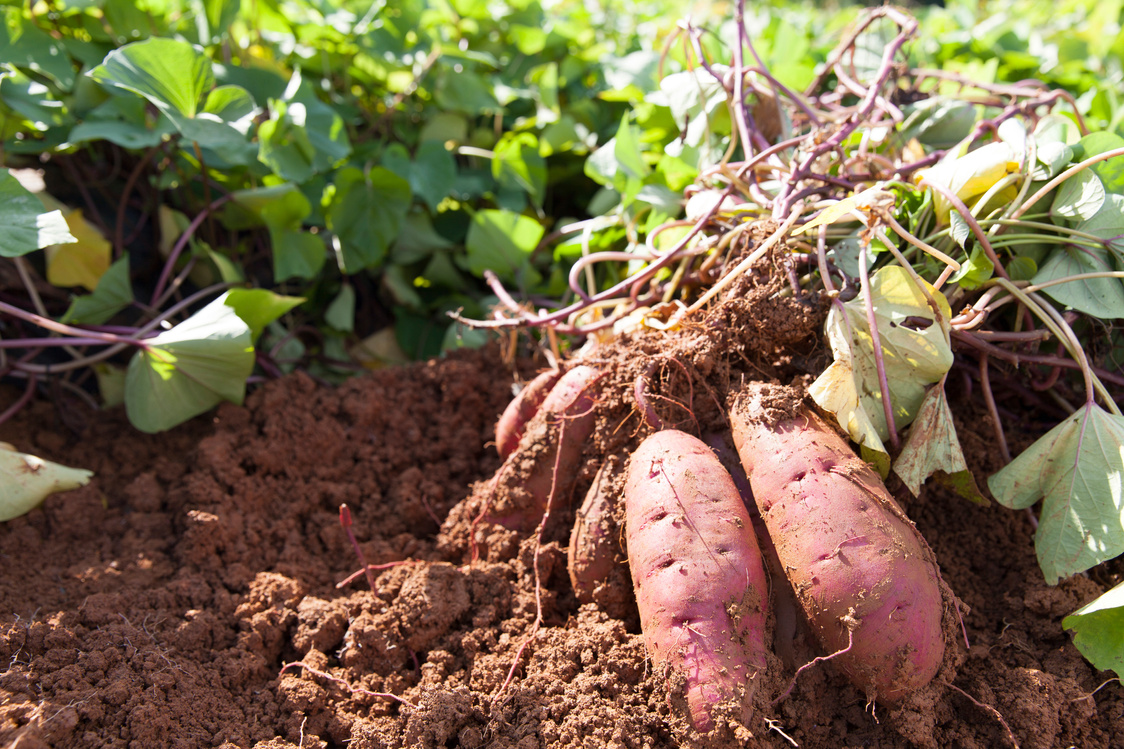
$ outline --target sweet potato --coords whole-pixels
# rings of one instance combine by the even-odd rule
[[[581,603],[592,602],[595,589],[600,582],[606,580],[612,570],[621,560],[618,551],[617,525],[612,518],[612,499],[609,493],[614,473],[611,463],[605,463],[599,470],[576,516],[569,543],[568,570],[575,595]]]
[[[743,724],[747,720],[754,679],[764,671],[767,586],[760,553],[745,506],[728,473],[705,443],[685,433],[666,429],[647,438],[630,458],[625,489],[627,548],[644,641],[654,663],[667,665],[682,680],[689,716],[696,729],[707,732],[715,725],[713,711],[719,705],[733,703]]]
[[[560,378],[530,421],[517,449],[509,455],[497,473],[492,501],[484,519],[513,530],[529,531],[537,525],[545,512],[567,497],[575,479],[583,448],[595,425],[595,385],[601,375],[592,367],[581,365],[569,370]]]
[[[516,449],[528,423],[539,410],[542,404],[562,375],[560,369],[551,369],[543,372],[527,383],[509,404],[497,422],[495,429],[495,439],[497,450],[501,458],[506,458]]]
[[[838,655],[833,662],[871,698],[891,704],[929,683],[941,667],[945,649],[943,584],[932,551],[868,465],[856,457],[843,438],[787,390],[758,384],[747,387],[740,395],[730,415],[735,445],[749,478],[756,503],[797,598],[824,650]]]

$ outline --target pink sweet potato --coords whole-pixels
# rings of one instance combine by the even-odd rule
[[[595,426],[594,409],[597,383],[601,375],[592,367],[580,365],[567,371],[558,381],[530,421],[517,449],[509,455],[497,473],[492,501],[485,519],[513,530],[529,531],[537,525],[548,508],[552,509],[567,498],[574,482],[584,446]]]
[[[760,554],[745,505],[727,471],[704,442],[682,432],[666,429],[647,438],[630,458],[625,489],[627,549],[645,644],[655,664],[665,664],[682,679],[688,712],[695,729],[707,732],[715,725],[713,711],[718,705],[733,703],[743,724],[747,720],[754,679],[764,671],[767,585]]]
[[[632,591],[624,563],[619,524],[613,515],[619,500],[613,491],[623,468],[622,461],[610,458],[600,468],[575,519],[568,550],[568,571],[576,598],[582,603],[596,603],[610,615],[626,615],[628,598],[624,596]]]
[[[945,647],[943,583],[931,550],[871,469],[855,455],[841,436],[787,389],[756,384],[745,389],[730,415],[735,444],[750,480],[754,497],[797,599],[826,653],[842,652],[833,661],[870,698],[892,704],[929,683],[942,665]]]
[[[495,439],[497,450],[501,458],[506,458],[516,449],[528,423],[539,410],[542,404],[562,375],[560,369],[550,369],[541,373],[525,385],[519,393],[509,404],[495,426]]]

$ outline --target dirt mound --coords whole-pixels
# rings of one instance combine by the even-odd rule
[[[132,432],[121,413],[95,415],[40,402],[0,428],[0,438],[55,460],[98,472],[87,488],[49,498],[42,508],[0,527],[0,660],[0,742],[11,747],[519,747],[674,747],[664,681],[649,668],[633,610],[614,619],[593,605],[579,606],[567,575],[566,540],[576,501],[567,502],[538,555],[539,592],[536,597],[533,533],[487,538],[480,560],[466,565],[472,531],[451,529],[501,463],[489,443],[496,417],[511,397],[511,375],[492,350],[401,369],[384,370],[332,390],[299,375],[265,385],[240,408],[229,405],[165,436]],[[776,712],[758,715],[745,744],[769,747],[911,746],[1104,748],[1124,746],[1124,692],[1116,683],[1091,694],[1105,680],[1084,661],[1060,628],[1060,618],[1100,593],[1105,582],[1079,576],[1050,589],[1037,569],[1028,517],[996,507],[979,507],[929,488],[918,500],[898,495],[940,559],[943,575],[971,611],[964,619],[970,645],[955,682],[934,704],[889,715],[875,709],[828,664],[806,672]],[[609,379],[596,433],[587,444],[570,500],[592,482],[600,456],[625,452],[643,431],[628,394],[637,375],[648,373],[655,409],[665,423],[697,431],[721,424],[725,391],[742,377],[803,383],[824,353],[816,335],[823,315],[819,304],[744,290],[743,299],[678,334],[672,347],[662,335],[643,334],[599,359]],[[965,446],[981,476],[997,468],[982,409],[967,390],[951,394]],[[341,502],[351,506],[356,537],[377,575],[374,593],[360,579],[339,590],[335,585],[359,566],[337,519]],[[798,629],[786,651],[801,659],[811,648]],[[532,641],[527,636],[539,610],[544,624]]]

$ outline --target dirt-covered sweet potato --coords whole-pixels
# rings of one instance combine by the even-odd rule
[[[511,453],[497,472],[484,519],[513,530],[528,531],[537,526],[546,510],[567,498],[575,480],[584,445],[592,433],[595,423],[594,405],[599,374],[593,367],[579,365],[567,371],[554,386],[533,418],[528,422],[526,431],[516,450]]]
[[[655,664],[670,667],[673,685],[681,683],[690,719],[699,731],[713,729],[715,707],[734,704],[736,717],[744,723],[748,715],[753,685],[766,664],[765,638],[767,585],[762,560],[745,505],[730,476],[706,444],[684,432],[665,430],[648,437],[630,458],[625,489],[627,549],[645,644]]]
[[[599,470],[575,518],[568,550],[568,571],[576,598],[582,603],[594,603],[611,616],[622,619],[626,617],[631,606],[631,586],[623,555],[621,529],[615,514],[621,500],[618,479],[623,471],[623,461],[610,456]]]
[[[929,683],[942,665],[945,647],[943,584],[932,551],[868,465],[856,456],[842,437],[786,388],[755,384],[743,389],[730,415],[735,445],[749,477],[754,498],[797,599],[827,654],[850,648],[833,659],[839,668],[872,699],[892,703]]]
[[[558,369],[551,369],[543,372],[527,383],[509,404],[497,422],[495,429],[495,439],[497,450],[501,458],[506,458],[516,449],[529,421],[534,417],[563,373]]]

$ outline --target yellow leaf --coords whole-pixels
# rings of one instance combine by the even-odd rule
[[[918,182],[923,179],[943,186],[965,203],[986,192],[994,185],[1009,174],[1019,171],[1020,164],[1010,145],[997,140],[961,156],[955,148],[933,167],[917,173]],[[952,206],[948,199],[934,190],[934,206],[937,217],[943,224],[948,222]]]
[[[862,191],[829,206],[822,211],[813,219],[795,230],[793,234],[800,234],[824,224],[832,224],[860,209],[867,209],[880,199],[888,197],[892,199],[892,194],[880,187],[876,186]]]
[[[111,245],[92,224],[83,217],[81,209],[74,209],[65,216],[71,234],[77,238],[77,242],[46,247],[46,266],[48,282],[57,287],[81,286],[92,292],[96,288],[98,281],[111,264]]]

